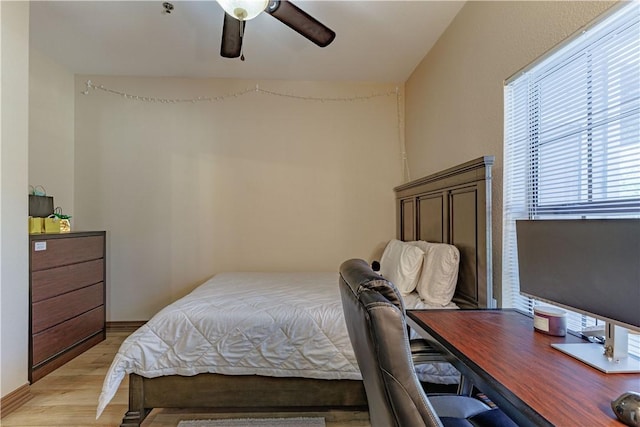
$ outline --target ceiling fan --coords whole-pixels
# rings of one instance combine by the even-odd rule
[[[320,47],[326,47],[335,39],[335,32],[330,29],[289,1],[285,0],[217,0],[225,11],[223,26],[221,48],[220,52],[222,57],[231,58],[241,57],[243,61],[242,44],[246,21],[254,18],[264,11],[288,26]]]

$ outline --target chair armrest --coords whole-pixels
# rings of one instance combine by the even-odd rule
[[[437,349],[426,340],[421,338],[419,338],[410,340],[410,346],[412,358],[414,365],[422,363],[439,362],[447,362],[447,360],[442,352]]]

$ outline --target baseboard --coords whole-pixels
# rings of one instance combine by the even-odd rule
[[[146,321],[112,321],[110,322],[106,322],[106,333],[113,332],[133,332],[135,331],[146,323]]]
[[[11,392],[1,398],[0,403],[0,418],[4,417],[12,412],[17,409],[33,397],[30,391],[30,386],[28,383]]]

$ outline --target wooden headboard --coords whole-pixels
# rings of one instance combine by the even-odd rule
[[[491,167],[494,161],[494,156],[485,156],[396,187],[397,239],[405,241],[419,240],[452,244],[458,248],[461,256],[458,282],[453,300],[460,308],[494,308],[492,291],[491,186]]]

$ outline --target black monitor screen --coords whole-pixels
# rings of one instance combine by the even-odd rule
[[[586,220],[516,220],[520,291],[525,295],[552,303],[636,330],[640,330],[640,219],[592,219]]]

